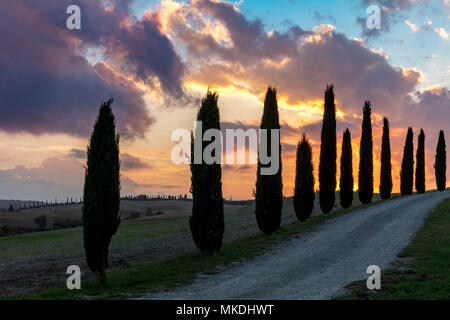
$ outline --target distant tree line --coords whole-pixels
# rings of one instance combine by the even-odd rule
[[[10,212],[18,212],[23,210],[41,208],[60,206],[71,205],[76,204],[80,204],[82,203],[82,199],[74,198],[67,198],[67,200],[65,201],[59,201],[56,199],[53,201],[29,201],[31,200],[24,201],[18,200],[14,200],[13,203],[9,204],[7,211]]]
[[[172,200],[179,200],[192,201],[192,199],[187,196],[187,194],[181,195],[183,194],[175,195],[147,195],[143,194],[141,195],[129,195],[123,196],[122,195],[121,200],[143,201],[151,201]]]

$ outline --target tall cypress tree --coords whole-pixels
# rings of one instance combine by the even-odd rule
[[[112,236],[115,234],[120,223],[119,209],[120,203],[120,173],[119,150],[119,136],[116,132],[115,127],[115,118],[111,109],[112,99],[102,103],[87,149],[87,166],[85,174],[85,178],[82,209],[84,230],[83,229],[84,245],[88,266],[98,277],[101,282],[105,282],[105,271],[108,267],[108,249]]]
[[[307,220],[310,217],[314,207],[315,196],[314,187],[314,180],[312,156],[312,150],[311,145],[304,133],[302,138],[299,142],[297,146],[296,173],[294,195],[294,209],[298,220],[303,221]]]
[[[220,163],[207,164],[202,156],[201,163],[195,164],[194,149],[192,146],[191,154],[191,190],[193,198],[192,214],[189,221],[191,233],[196,246],[203,252],[208,253],[213,253],[219,251],[222,245],[224,229],[224,215],[222,191],[222,171]],[[218,94],[208,90],[206,97],[202,99],[200,108],[197,115],[197,121],[202,121],[202,136],[209,129],[216,129],[220,130],[220,118],[218,104]],[[201,141],[201,155],[210,142]],[[195,139],[202,139],[197,135],[192,140],[193,147]],[[212,151],[214,157],[216,151]]]
[[[392,184],[391,160],[390,139],[390,135],[389,122],[387,118],[383,118],[383,133],[382,138],[381,159],[380,182],[379,190],[381,198],[387,200],[385,199],[390,199],[392,190],[393,182]]]
[[[323,122],[321,134],[321,144],[319,170],[319,201],[321,209],[324,213],[329,213],[333,209],[335,201],[336,177],[336,160],[337,156],[336,149],[336,112],[334,94],[334,87],[332,83],[326,87],[324,98],[324,109]]]
[[[404,148],[400,175],[401,185],[401,195],[411,195],[413,191],[414,170],[413,139],[413,131],[411,127],[409,127],[408,130]]]
[[[343,208],[348,208],[352,205],[353,197],[353,190],[354,184],[353,175],[352,158],[352,154],[351,135],[348,127],[343,134],[342,149],[340,163],[340,172],[341,170],[340,179],[340,203]]]
[[[363,109],[362,134],[361,133],[360,150],[359,177],[358,178],[358,194],[360,202],[364,204],[370,203],[372,201],[373,193],[373,146],[372,135],[371,112],[371,106],[370,101],[365,101]]]
[[[444,191],[446,187],[446,148],[444,132],[442,129],[439,134],[438,144],[437,144],[434,167],[435,171],[435,176],[437,188],[440,191]]]
[[[415,184],[416,190],[418,194],[422,194],[425,193],[425,187],[426,189],[425,182],[425,135],[423,129],[421,129],[418,138],[418,146],[416,154],[416,163]]]
[[[261,167],[270,167],[270,164],[262,164],[258,154],[258,162],[256,186],[255,197],[255,211],[257,223],[260,230],[266,234],[270,234],[279,229],[281,221],[281,214],[283,202],[282,186],[282,173],[281,150],[281,144],[279,144],[278,156],[279,162],[279,168],[275,175],[261,175]],[[280,129],[277,99],[276,95],[277,93],[276,89],[269,87],[266,94],[264,105],[264,109],[260,129],[267,129],[267,141],[266,149],[269,155],[271,155],[271,129]]]

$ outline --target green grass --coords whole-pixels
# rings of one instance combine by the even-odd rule
[[[422,228],[416,233],[411,242],[399,255],[399,261],[396,262],[391,269],[382,272],[381,277],[381,289],[374,291],[368,290],[365,281],[357,281],[350,285],[351,293],[337,299],[399,300],[397,299],[408,300],[450,299],[450,198],[439,204],[435,210],[429,214]]]
[[[315,216],[304,222],[295,222],[281,227],[279,231],[269,236],[258,234],[225,243],[219,253],[214,255],[205,255],[197,251],[184,254],[168,259],[138,264],[128,268],[111,269],[107,274],[107,286],[102,286],[95,278],[82,279],[82,289],[69,291],[66,287],[64,282],[52,288],[46,289],[40,292],[12,297],[16,299],[117,299],[135,296],[141,293],[188,283],[192,281],[198,273],[212,273],[217,272],[235,262],[244,260],[266,252],[284,241],[297,236],[301,233],[309,231],[323,222],[354,210],[364,208],[379,202],[379,200],[367,205],[361,205],[348,209],[339,209],[330,214]]]

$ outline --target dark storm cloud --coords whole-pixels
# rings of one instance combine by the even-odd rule
[[[2,48],[0,52],[0,108],[2,115],[0,119],[0,129],[11,133],[26,132],[34,134],[55,133],[64,133],[86,137],[90,132],[101,102],[111,97],[114,98],[113,110],[116,115],[119,132],[126,139],[143,136],[154,120],[147,112],[143,98],[143,92],[132,82],[116,71],[117,70],[125,75],[151,83],[156,79],[168,94],[178,96],[182,91],[180,82],[183,66],[169,39],[160,32],[158,15],[147,14],[140,21],[132,22],[128,9],[129,1],[118,1],[110,2],[111,7],[106,10],[101,1],[81,0],[77,1],[55,0],[45,1],[23,0],[19,1],[1,1],[0,6],[0,38]],[[81,30],[70,31],[66,27],[66,7],[71,4],[78,4],[82,11]],[[88,62],[82,52],[93,48],[101,48],[105,59],[113,63],[115,70],[105,63],[101,62],[93,64]]]

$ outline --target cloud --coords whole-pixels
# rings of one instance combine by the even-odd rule
[[[130,1],[111,1],[111,7],[105,8],[101,1],[77,0],[82,12],[82,29],[70,31],[65,27],[65,8],[74,2],[70,0],[48,0],[43,6],[39,1],[22,0],[13,2],[7,1],[0,2],[0,29],[10,31],[3,34],[0,56],[0,80],[3,84],[0,89],[0,129],[12,133],[26,132],[38,135],[46,133],[64,133],[86,137],[90,132],[101,102],[111,97],[115,100],[112,110],[116,113],[119,132],[126,139],[143,137],[154,120],[147,112],[143,97],[144,92],[136,86],[134,80],[143,82],[170,95],[177,96],[182,95],[181,78],[184,71],[184,65],[167,37],[162,33],[158,14],[149,12],[137,21],[133,21],[129,9]],[[87,61],[88,51],[93,49],[104,61]]]
[[[73,148],[71,149],[70,150],[68,156],[73,159],[80,160],[84,160],[87,158],[87,154],[85,150],[75,149],[77,148]]]
[[[184,47],[189,60],[197,66],[188,73],[187,80],[197,84],[242,89],[261,97],[269,85],[277,86],[280,97],[290,105],[306,104],[323,96],[324,87],[331,82],[335,84],[338,107],[351,115],[359,113],[364,100],[370,99],[378,112],[388,112],[419,84],[421,75],[419,71],[391,66],[383,53],[372,50],[359,40],[348,38],[330,25],[321,25],[312,30],[305,30],[293,25],[285,32],[266,32],[263,23],[258,19],[250,21],[230,3],[217,1],[198,0],[192,3],[184,4],[170,14],[166,27],[168,34]],[[224,24],[229,43],[217,42],[209,32],[200,27],[205,20],[213,18],[216,23]]]
[[[333,16],[329,15],[322,15],[319,11],[315,10],[312,13],[315,20],[320,23],[326,21],[327,21],[331,22],[335,24],[336,23],[336,19]]]
[[[447,31],[443,28],[441,27],[432,29],[432,21],[428,19],[427,19],[422,26],[418,26],[417,24],[412,23],[408,20],[405,20],[405,23],[409,26],[413,33],[414,33],[420,30],[427,31],[433,31],[437,33],[442,39],[447,40],[449,39],[449,35]]]
[[[440,27],[441,28],[435,28],[434,30],[442,39],[447,40],[449,39],[449,34],[444,28]]]
[[[82,186],[84,179],[84,171],[82,163],[73,159],[67,159],[56,157],[51,157],[43,161],[39,166],[28,168],[21,165],[5,170],[0,170],[0,184],[7,187],[2,189],[2,197],[14,199],[29,199],[42,200],[65,199],[68,197],[81,197],[82,190]]]
[[[431,130],[448,129],[448,119],[450,119],[450,90],[447,88],[438,86],[433,88],[427,89],[422,92],[416,91],[412,96],[406,96],[401,108],[397,111],[402,115],[409,115],[406,117],[402,116],[398,118],[397,124],[404,126],[410,126],[428,128]]]
[[[125,171],[137,170],[142,169],[146,169],[151,168],[151,166],[140,159],[140,158],[130,154],[126,153],[121,153],[120,155],[121,165],[121,169]]]
[[[410,28],[413,32],[417,32],[419,29],[418,25],[412,23],[408,20],[406,18],[405,22]]]
[[[120,153],[121,170],[126,171],[130,171],[142,169],[148,169],[153,167],[138,157],[128,153]],[[75,149],[77,148],[72,148],[68,154],[69,158],[79,160],[85,161],[87,158],[87,154],[85,150]]]

